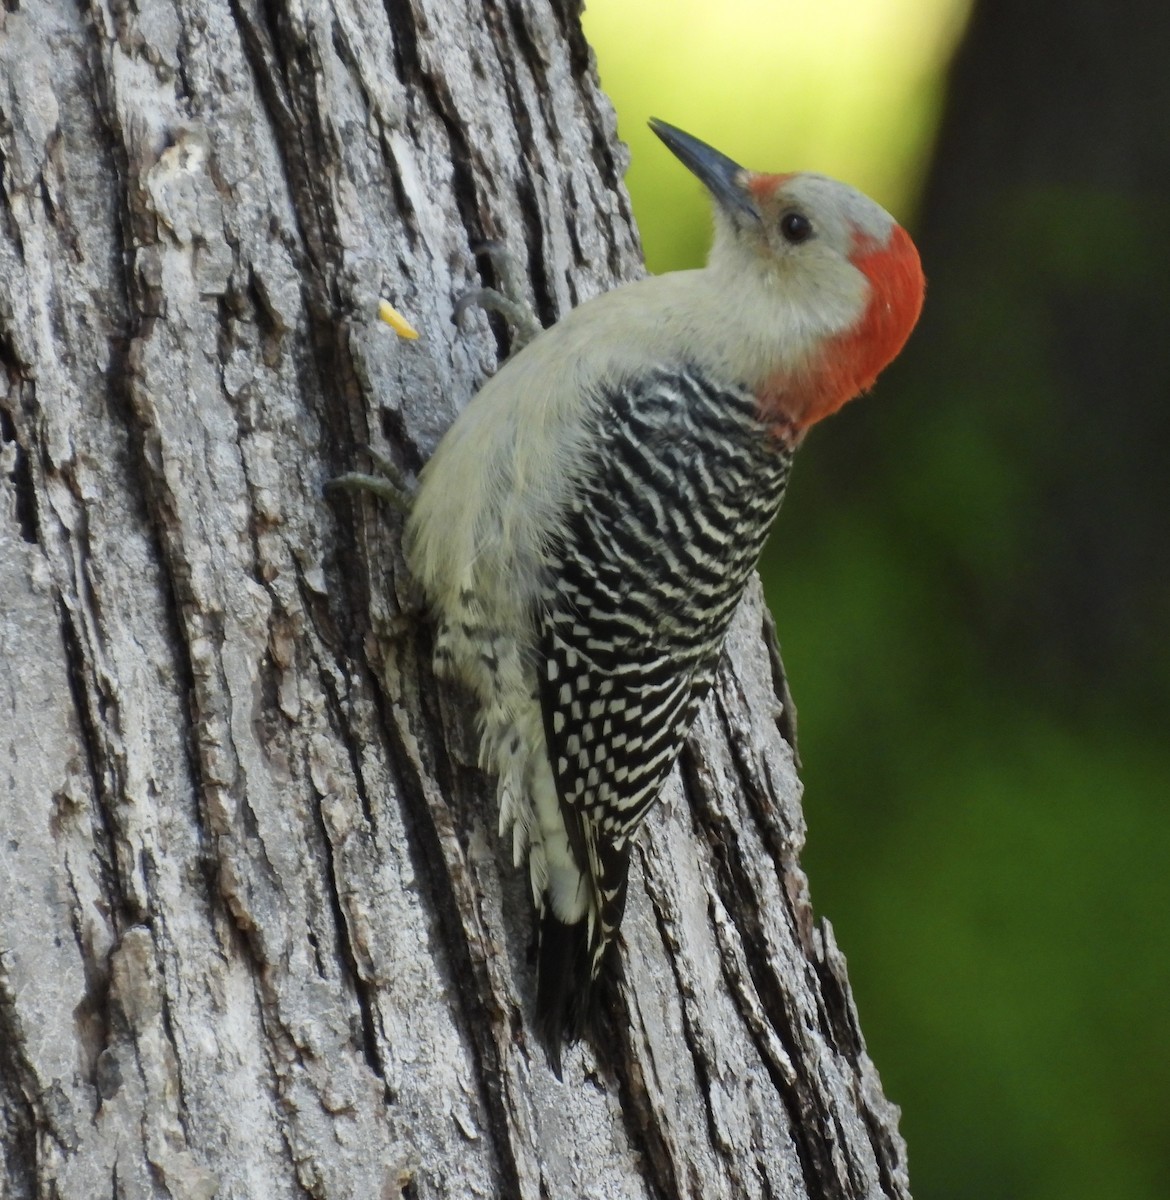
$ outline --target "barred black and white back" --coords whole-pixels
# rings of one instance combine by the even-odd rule
[[[610,394],[602,408],[595,468],[573,503],[563,543],[552,555],[539,615],[541,707],[559,806],[576,859],[587,872],[588,922],[568,927],[547,913],[541,929],[540,1000],[550,1022],[577,1032],[584,1001],[624,912],[631,837],[662,790],[713,679],[725,635],[782,499],[791,456],[757,419],[758,401],[749,391],[716,384],[693,370],[658,371]],[[579,980],[566,966],[585,962],[589,978]],[[588,947],[551,945],[549,939],[578,940]]]

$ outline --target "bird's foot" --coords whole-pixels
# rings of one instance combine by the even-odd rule
[[[514,352],[530,342],[544,329],[527,298],[525,290],[525,277],[519,261],[498,241],[489,241],[476,248],[489,257],[501,284],[499,289],[486,287],[474,288],[462,294],[456,302],[453,316],[457,326],[468,309],[478,307],[501,314],[514,331]]]
[[[405,514],[410,513],[417,485],[410,481],[394,463],[367,445],[365,449],[377,473],[348,472],[327,482],[326,488],[371,492]]]

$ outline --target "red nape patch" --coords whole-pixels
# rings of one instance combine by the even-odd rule
[[[761,391],[760,402],[764,417],[799,433],[836,411],[849,400],[872,387],[879,373],[897,356],[915,326],[923,304],[925,282],[917,250],[907,232],[896,225],[884,246],[869,240],[857,242],[852,258],[854,265],[866,275],[872,289],[862,317],[854,328],[830,340],[815,363],[799,376],[770,379]]]

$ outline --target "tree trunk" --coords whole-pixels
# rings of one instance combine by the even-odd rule
[[[0,871],[0,1107],[3,1196],[348,1197],[908,1196],[904,1148],[863,1043],[832,930],[814,922],[798,857],[803,837],[799,788],[777,698],[783,681],[758,587],[742,605],[717,686],[635,857],[625,931],[625,985],[613,988],[605,1047],[570,1050],[560,1085],[531,1033],[533,917],[524,879],[497,838],[492,783],[477,770],[468,700],[431,678],[428,631],[403,570],[399,516],[376,500],[322,491],[371,444],[413,474],[507,346],[480,314],[463,334],[451,322],[453,298],[492,275],[476,243],[499,238],[527,265],[535,307],[546,321],[640,268],[611,109],[599,89],[574,6],[563,0],[392,0],[388,3],[6,3],[0,7],[0,353],[7,385],[0,399],[0,678],[3,684]],[[381,294],[408,314],[423,338],[400,341],[372,319]]]

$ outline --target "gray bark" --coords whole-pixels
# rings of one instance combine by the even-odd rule
[[[463,334],[450,321],[454,296],[492,277],[474,245],[500,238],[528,264],[534,306],[546,321],[640,268],[613,123],[572,5],[563,0],[304,1],[5,2],[0,8],[0,1112],[0,1195],[13,1197],[908,1196],[904,1149],[863,1043],[832,931],[814,921],[798,859],[804,828],[759,588],[743,604],[714,696],[636,852],[625,937],[626,986],[614,987],[603,1047],[570,1050],[560,1085],[530,1032],[532,917],[523,879],[496,836],[492,783],[476,769],[468,700],[437,684],[399,549],[400,517],[370,497],[325,495],[325,481],[358,464],[368,443],[413,473],[507,346],[481,313]],[[401,342],[373,319],[380,294],[408,313],[424,337]]]

